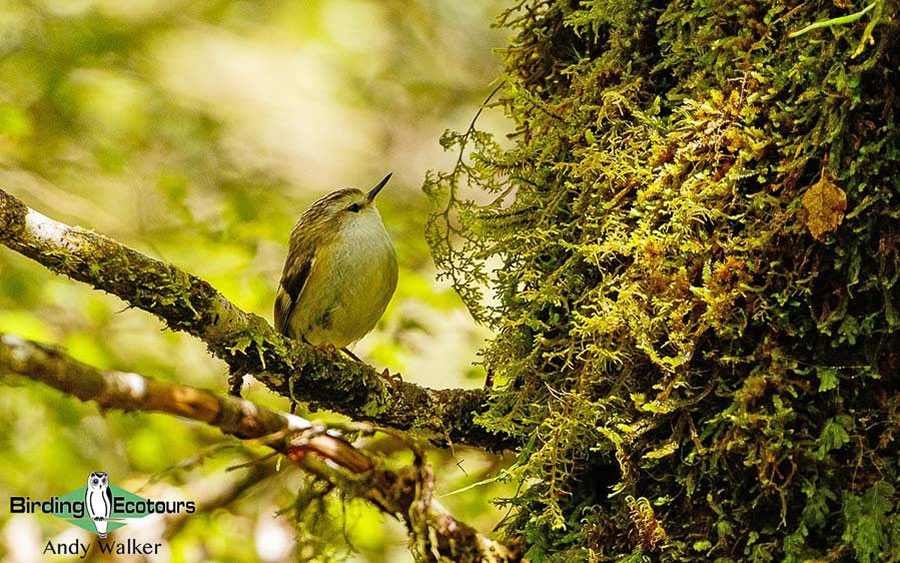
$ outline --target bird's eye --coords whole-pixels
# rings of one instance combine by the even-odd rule
[[[357,203],[353,203],[346,209],[349,211],[354,213],[358,213],[360,210],[360,205]]]

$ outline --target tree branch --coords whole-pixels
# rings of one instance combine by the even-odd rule
[[[304,401],[344,414],[356,420],[365,420],[404,430],[421,430],[438,446],[456,443],[477,446],[493,451],[514,447],[516,442],[507,435],[492,434],[474,423],[474,416],[485,409],[486,394],[483,390],[427,389],[405,381],[390,386],[372,366],[343,357],[340,353],[328,353],[279,335],[262,317],[242,311],[207,282],[176,267],[148,257],[109,238],[78,227],[72,227],[49,218],[28,207],[7,192],[0,190],[0,243],[32,259],[54,271],[115,295],[133,306],[154,314],[172,329],[184,331],[204,341],[212,354],[225,361],[233,374],[252,373],[271,390],[290,399]]]
[[[488,561],[505,562],[521,560],[517,551],[483,536],[464,523],[457,520],[430,495],[432,483],[430,468],[417,452],[417,463],[396,472],[384,468],[381,460],[360,450],[325,428],[294,415],[277,412],[239,398],[219,395],[192,387],[158,381],[137,374],[98,369],[73,359],[59,349],[25,340],[14,335],[0,335],[0,374],[14,374],[38,381],[85,401],[91,401],[106,409],[162,412],[204,422],[218,428],[224,433],[243,439],[261,438],[268,447],[286,455],[303,468],[355,497],[362,498],[405,523],[410,536],[411,547],[422,560],[433,561],[444,559],[465,562]]]
[[[247,474],[226,486],[214,491],[205,491],[198,496],[197,492],[192,490],[188,496],[196,499],[196,509],[195,514],[212,512],[216,509],[229,506],[250,489],[276,474],[274,464],[256,463],[249,467]],[[180,534],[188,522],[191,515],[184,512],[176,514],[170,514],[165,517],[164,524],[165,528],[162,537],[168,541]]]

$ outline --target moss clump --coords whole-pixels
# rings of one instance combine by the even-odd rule
[[[482,131],[445,135],[444,144],[462,154],[456,170],[429,175],[425,188],[438,205],[427,232],[437,261],[477,317],[492,324],[498,335],[484,350],[484,365],[496,381],[490,409],[478,419],[487,428],[518,436],[523,446],[510,475],[522,483],[505,530],[524,537],[532,560],[600,559],[704,561],[899,560],[897,435],[900,430],[900,284],[900,125],[900,32],[896,0],[883,0],[857,20],[787,37],[808,24],[861,11],[868,3],[822,1],[594,1],[521,2],[501,18],[517,35],[505,53],[505,80],[498,99],[517,127],[512,148],[503,148]],[[466,186],[494,195],[476,202],[462,195]],[[481,288],[490,287],[497,299],[484,303]]]

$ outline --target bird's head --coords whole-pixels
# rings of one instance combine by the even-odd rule
[[[390,173],[368,192],[364,192],[356,188],[347,188],[336,190],[324,196],[311,205],[304,215],[309,215],[304,222],[308,224],[336,228],[363,221],[380,220],[380,216],[375,206],[375,198],[390,179]]]

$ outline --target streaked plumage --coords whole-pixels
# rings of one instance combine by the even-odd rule
[[[302,338],[314,345],[331,345],[342,349],[372,330],[384,311],[396,288],[398,268],[393,246],[374,203],[374,197],[388,180],[389,175],[367,195],[355,188],[336,190],[314,202],[301,216],[290,235],[289,249],[275,303],[274,313],[275,325],[279,332],[293,338]]]

